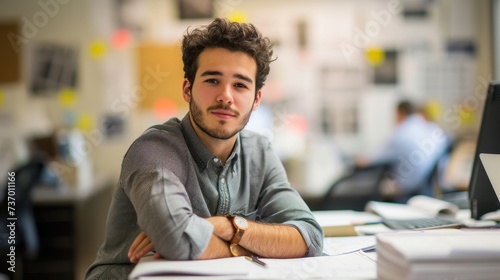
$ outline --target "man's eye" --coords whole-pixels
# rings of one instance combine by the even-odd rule
[[[205,82],[212,84],[218,84],[218,81],[215,79],[207,79]]]
[[[247,88],[247,86],[246,85],[241,83],[237,83],[236,85],[235,83],[235,87],[242,88]]]

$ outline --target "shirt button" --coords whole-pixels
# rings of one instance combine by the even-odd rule
[[[225,179],[223,177],[221,180],[221,183],[224,183],[225,181]]]
[[[219,161],[218,158],[214,158],[213,161],[217,163]]]

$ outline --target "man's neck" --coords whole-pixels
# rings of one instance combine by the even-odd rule
[[[196,134],[204,145],[216,156],[220,159],[223,165],[224,165],[226,161],[234,147],[237,138],[237,134],[229,139],[220,139],[214,138],[207,134],[198,127],[194,122],[190,115],[190,121],[193,128]]]

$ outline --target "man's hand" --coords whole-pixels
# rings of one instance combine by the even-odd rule
[[[135,263],[146,254],[154,249],[154,245],[153,244],[147,235],[143,232],[141,232],[136,238],[130,248],[128,254],[129,260],[133,263]],[[154,256],[155,258],[159,258],[161,257],[158,252],[157,254],[156,251]]]
[[[248,219],[249,226],[238,245],[245,250],[262,257],[275,258],[297,258],[305,256],[307,252],[307,246],[300,232],[294,227],[286,225],[256,222]],[[223,241],[225,241],[225,246],[227,247],[235,232],[234,227],[229,219],[224,216],[215,216],[206,219],[214,225],[214,230],[213,234]],[[212,251],[210,245],[206,251]]]

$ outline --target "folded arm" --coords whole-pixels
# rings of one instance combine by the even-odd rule
[[[263,223],[251,221],[248,221],[249,225],[239,244],[243,254],[255,254],[259,256],[271,258],[296,258],[305,256],[307,252],[307,246],[301,234],[295,227],[287,225]],[[232,257],[229,247],[229,242],[232,238],[235,232],[234,227],[227,217],[219,216],[206,218],[214,227],[214,231],[207,247],[197,259],[208,259],[228,257]],[[132,245],[129,252],[129,257],[132,262],[135,262],[154,248],[153,244],[145,234],[141,233]],[[161,256],[156,252],[156,257]]]
[[[242,238],[239,245],[245,249],[259,256],[273,258],[295,258],[305,256],[307,252],[307,246],[299,231],[295,227],[287,225],[264,223],[248,221],[249,225]],[[235,231],[233,226],[227,217],[216,216],[207,219],[214,227],[214,235],[225,243],[210,243],[206,250],[198,257],[201,259],[205,258],[224,257],[224,255],[217,254],[222,251],[220,246],[228,247],[229,242],[232,238]]]

